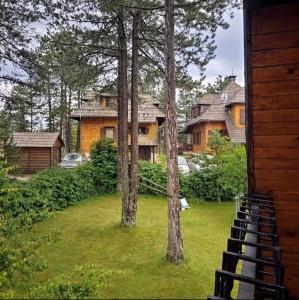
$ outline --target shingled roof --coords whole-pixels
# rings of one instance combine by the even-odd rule
[[[245,103],[245,97],[244,88],[239,85],[234,81],[235,77],[231,76],[231,79],[225,88],[218,94],[207,94],[200,98],[197,105],[203,106],[201,110],[201,115],[192,119],[188,121],[186,125],[180,133],[191,133],[193,125],[208,122],[225,122],[230,139],[234,142],[239,143],[245,143],[245,128],[237,128],[233,123],[231,113],[229,108],[232,104],[239,103]]]
[[[58,132],[14,132],[13,135],[13,141],[16,147],[53,147],[57,139],[59,139],[63,147],[64,143],[60,136]]]
[[[100,100],[93,100],[83,103],[81,108],[71,113],[71,118],[78,120],[82,118],[97,117],[113,117],[117,118],[117,109],[116,105],[113,107],[108,107],[104,108],[99,104],[101,104]],[[138,121],[141,123],[150,123],[158,121],[163,122],[165,118],[164,113],[157,107],[157,103],[154,98],[148,95],[139,95],[139,116]],[[132,120],[129,113],[128,119],[129,123]],[[131,101],[129,100],[128,107],[130,111]],[[116,96],[112,96],[108,96],[116,100]],[[92,99],[91,97],[88,99]]]

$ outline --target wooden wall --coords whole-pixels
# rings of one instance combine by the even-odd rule
[[[117,118],[82,118],[80,125],[80,132],[81,136],[80,139],[81,143],[80,148],[81,153],[89,153],[92,144],[98,141],[101,137],[101,128],[108,127],[112,127],[117,128]],[[158,126],[157,122],[153,123],[140,123],[139,126],[142,127],[142,126],[147,127],[148,131],[146,136],[156,142],[158,141]]]
[[[25,147],[27,148],[18,148],[18,150],[19,162],[22,173],[27,174],[31,174],[36,172],[47,168],[51,166],[51,148],[46,148],[38,147],[34,148],[30,147]]]
[[[192,151],[196,153],[200,153],[208,150],[208,145],[207,147],[208,141],[208,135],[209,131],[218,130],[226,130],[226,126],[225,122],[208,122],[210,123],[205,123],[195,126],[194,127],[192,132],[201,132],[201,143],[200,145],[192,144]]]
[[[264,194],[272,194],[277,211],[278,230],[280,237],[280,244],[282,248],[282,261],[285,267],[285,285],[289,288],[290,296],[295,299],[299,299],[299,4],[280,4],[245,12],[245,43],[245,47],[248,112],[247,116],[248,124],[247,138],[249,153],[249,177],[250,187],[253,192]]]
[[[238,128],[243,128],[245,127],[245,123],[243,124],[241,124],[240,111],[241,109],[245,109],[245,105],[243,104],[234,104],[231,108],[231,112],[232,118],[234,125]]]

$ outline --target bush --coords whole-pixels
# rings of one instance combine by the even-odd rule
[[[187,184],[191,197],[199,198],[208,201],[232,201],[237,195],[242,194],[246,191],[247,174],[246,171],[246,151],[244,146],[242,145],[232,143],[225,137],[221,136],[218,132],[214,132],[210,138],[209,146],[210,148],[209,155],[202,155],[199,159],[203,169],[190,175]]]
[[[113,139],[102,139],[92,145],[90,153],[90,159],[94,167],[94,181],[98,191],[101,193],[110,193],[116,191],[117,179],[117,150],[114,144]]]
[[[31,220],[24,214],[16,218],[11,218],[10,216],[0,215],[0,299],[15,298],[19,297],[14,293],[21,291],[29,291],[31,287],[31,282],[34,273],[43,271],[45,267],[45,263],[39,252],[40,246],[54,242],[59,240],[56,230],[47,235],[28,240],[22,238],[21,234],[30,228],[32,224]]]
[[[161,165],[163,164],[154,164],[150,162],[146,161],[140,161],[139,166],[139,173],[141,177],[144,177],[164,187],[168,186],[167,185],[167,174],[166,169]],[[139,184],[139,193],[144,194],[148,194],[159,195],[160,193],[149,188],[141,184]],[[146,182],[141,180],[141,182],[143,182],[148,185],[152,185],[151,184]]]
[[[110,271],[102,270],[97,270],[95,265],[85,265],[77,267],[74,274],[67,276],[64,275],[57,278],[45,285],[41,285],[34,289],[30,294],[30,298],[44,299],[87,299],[94,298],[99,295],[99,291],[101,287],[105,284],[111,273]]]
[[[33,176],[29,182],[19,182],[11,183],[9,188],[2,190],[0,201],[0,213],[10,214],[13,218],[22,214],[26,214],[30,216],[35,223],[44,219],[50,211],[60,210],[75,203],[83,200],[97,193],[97,192],[93,176],[94,172],[94,168],[91,164],[87,164],[70,170],[58,168],[52,168],[40,172]]]

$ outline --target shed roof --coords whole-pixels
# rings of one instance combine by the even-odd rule
[[[13,134],[13,142],[15,143],[16,147],[53,147],[58,138],[62,146],[64,146],[64,143],[58,132],[16,132],[14,133]]]

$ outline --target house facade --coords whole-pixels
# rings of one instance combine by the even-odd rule
[[[71,113],[71,118],[80,122],[80,152],[88,155],[90,151],[92,144],[100,139],[107,138],[111,138],[117,141],[118,135],[117,100],[117,96],[105,94],[99,94],[95,92],[89,92],[84,98],[83,104],[81,108]],[[139,95],[139,115],[138,119],[139,123],[139,133],[138,137],[139,153],[139,159],[154,162],[158,153],[158,127],[165,121],[165,115],[160,111],[158,103],[150,95]],[[131,138],[129,133],[128,141],[129,147]],[[130,126],[131,118],[129,117],[128,121]],[[129,112],[131,105],[129,99]]]
[[[235,82],[236,76],[230,76],[227,86],[218,94],[205,94],[194,107],[192,107],[191,118],[187,123],[185,127],[182,131],[182,133],[191,134],[192,148],[192,152],[197,153],[208,151],[208,145],[209,137],[214,130],[218,130],[221,134],[230,138],[232,142],[245,144],[245,99],[244,88],[239,85]]]

